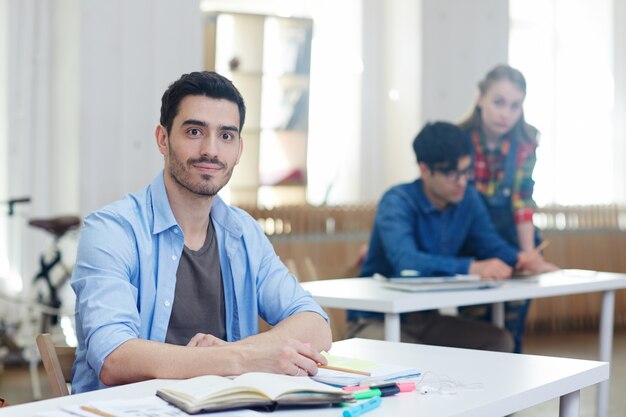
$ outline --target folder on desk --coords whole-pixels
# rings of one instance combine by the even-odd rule
[[[450,276],[420,277],[385,277],[379,274],[374,274],[373,278],[382,283],[383,286],[387,288],[411,292],[444,291],[493,288],[502,285],[502,281],[481,281],[479,275],[458,275]]]

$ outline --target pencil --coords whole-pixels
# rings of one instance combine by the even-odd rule
[[[541,242],[533,251],[538,254],[547,247],[549,246],[550,242],[549,240],[545,240]]]
[[[85,411],[87,411],[103,417],[117,417],[113,415],[99,410],[88,406],[81,406],[80,408]]]
[[[339,371],[344,372],[356,374],[367,376],[371,376],[372,375],[368,372],[351,369],[328,365],[318,365],[319,369],[320,368]]]

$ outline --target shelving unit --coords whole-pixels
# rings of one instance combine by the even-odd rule
[[[231,79],[243,95],[247,108],[246,119],[242,135],[244,142],[244,152],[229,184],[230,198],[233,204],[253,204],[264,205],[301,204],[306,202],[308,122],[309,114],[309,83],[312,32],[313,24],[311,19],[232,13],[214,13],[207,14],[205,24],[205,69],[215,71]]]

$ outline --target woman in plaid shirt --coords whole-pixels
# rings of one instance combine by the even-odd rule
[[[474,186],[481,194],[489,211],[493,222],[500,235],[512,245],[526,252],[532,251],[540,242],[540,237],[532,222],[533,215],[536,205],[532,197],[534,185],[532,175],[536,160],[536,150],[538,143],[538,130],[525,121],[523,110],[523,104],[526,94],[526,81],[521,72],[507,65],[498,65],[486,74],[485,79],[478,83],[479,95],[472,113],[468,118],[460,123],[461,129],[469,135],[473,146]],[[521,339],[530,300],[513,303],[506,303],[506,327],[512,333],[516,343],[516,351],[521,351]],[[546,262],[546,269],[553,270],[558,268]]]

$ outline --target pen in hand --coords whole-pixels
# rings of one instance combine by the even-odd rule
[[[352,369],[334,366],[328,365],[318,364],[318,368],[319,368],[338,371],[356,374],[367,376],[371,376],[372,375],[368,372]]]
[[[541,252],[542,251],[549,246],[550,242],[549,240],[543,240],[538,246],[533,249],[532,253],[539,255]]]
[[[521,252],[520,255],[522,258],[521,260],[520,258],[515,266],[516,269],[522,269],[521,267],[529,261],[529,260],[541,255],[541,251],[542,251],[549,246],[550,242],[549,240],[544,240],[536,247],[529,252]]]

